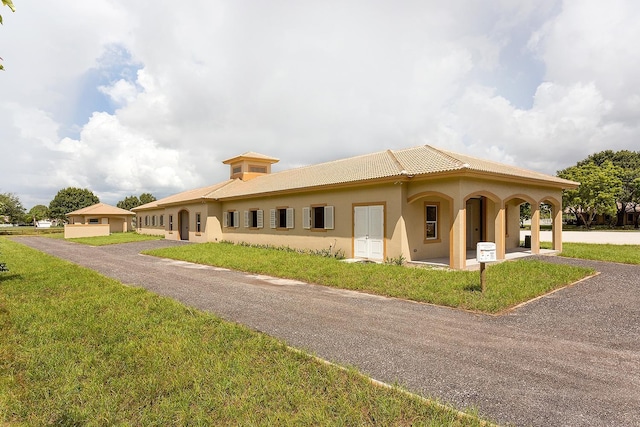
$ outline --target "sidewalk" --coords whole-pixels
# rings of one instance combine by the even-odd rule
[[[626,244],[640,245],[640,231],[563,231],[562,236],[563,243],[582,243],[617,244],[621,245]],[[545,242],[552,242],[552,235],[551,231],[540,231],[540,241]],[[524,236],[531,235],[530,231],[520,230],[520,240],[525,241]]]

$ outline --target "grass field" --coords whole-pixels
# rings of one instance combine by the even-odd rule
[[[485,293],[481,292],[479,272],[416,268],[391,265],[369,264],[348,264],[335,259],[280,250],[249,247],[223,243],[205,243],[153,250],[145,253],[157,256],[222,267],[243,271],[299,280],[334,287],[363,291],[376,294],[490,313],[496,313],[581,279],[593,273],[592,269],[553,264],[532,260],[522,260],[495,264],[487,268],[487,289]]]
[[[64,227],[39,228],[32,226],[21,226],[19,227],[0,227],[0,235],[51,235],[58,234],[62,235],[64,232]]]
[[[164,236],[139,234],[136,232],[127,232],[125,233],[113,233],[108,236],[102,236],[82,238],[77,238],[67,239],[67,240],[78,243],[94,246],[101,246],[115,244],[127,243],[140,241],[157,240],[164,239]]]
[[[44,254],[0,237],[0,258],[11,270],[0,274],[0,425],[124,425],[147,426],[190,425],[314,426],[319,425],[478,426],[484,423],[472,415],[465,415],[398,390],[376,386],[358,372],[324,364],[307,355],[291,350],[282,342],[138,288],[129,287],[89,270]]]
[[[560,256],[571,258],[579,258],[600,261],[613,262],[636,265],[640,265],[640,245],[625,245],[603,244],[575,243],[563,243],[563,250]],[[552,248],[552,242],[541,242],[541,248],[548,249]]]
[[[594,260],[640,265],[640,245],[624,245],[602,244],[570,243],[563,243],[563,248],[561,256]]]

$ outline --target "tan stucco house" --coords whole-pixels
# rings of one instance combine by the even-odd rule
[[[217,184],[183,192],[136,208],[138,233],[162,234],[168,239],[202,242],[228,241],[289,246],[295,248],[341,250],[347,257],[377,260],[402,257],[410,261],[446,258],[450,267],[460,269],[466,268],[467,252],[475,249],[478,241],[496,242],[497,259],[504,259],[506,253],[519,247],[519,204],[529,202],[532,206],[531,253],[539,253],[540,203],[549,203],[553,209],[553,248],[561,251],[562,188],[575,188],[577,183],[540,173],[427,146],[419,146],[406,149],[385,151],[272,173],[270,168],[279,159],[250,152],[223,161],[230,167],[230,179]]]
[[[98,203],[66,214],[69,223],[65,225],[65,238],[89,237],[98,236],[106,236],[111,233],[133,231],[132,221],[135,216],[133,212],[106,204],[102,203]]]

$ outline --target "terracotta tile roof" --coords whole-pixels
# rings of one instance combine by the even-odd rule
[[[522,178],[565,187],[575,187],[577,183],[552,176],[512,166],[438,149],[427,145],[393,151],[389,150],[313,165],[273,173],[245,181],[239,179],[229,180],[213,186],[187,191],[134,209],[139,210],[188,201],[207,199],[215,200],[286,191],[293,191],[349,183],[356,183],[379,179],[390,179],[402,177],[426,177],[430,175],[455,171],[465,171],[487,173],[504,177]],[[258,153],[246,153],[242,156],[256,155]]]
[[[212,194],[216,198],[221,198],[307,188],[336,184],[362,181],[401,175],[402,168],[394,158],[390,151],[375,153],[287,170],[266,175],[247,181],[237,180]]]
[[[211,198],[210,194],[230,183],[235,182],[232,180],[228,180],[213,185],[185,191],[133,208],[132,211],[144,210],[158,208],[168,205],[202,200]]]
[[[112,206],[104,203],[98,203],[69,213],[68,212],[67,216],[76,215],[135,215],[131,211]]]
[[[550,183],[572,186],[576,183],[556,177],[516,167],[437,149],[427,145],[394,151],[390,150],[269,174],[246,182],[237,180],[211,194],[212,198],[220,199],[224,198],[317,187],[321,186],[405,176],[419,176],[459,170],[467,170],[537,180]]]
[[[493,161],[478,158],[466,155],[438,149],[432,149],[450,157],[461,164],[461,168],[465,168],[473,171],[484,172],[501,175],[538,180],[560,184],[570,187],[580,184],[554,176]]]

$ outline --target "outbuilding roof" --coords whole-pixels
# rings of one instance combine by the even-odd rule
[[[131,216],[135,215],[133,212],[103,203],[99,203],[86,207],[80,209],[66,214],[66,216],[85,215],[110,216],[116,215],[119,216],[127,215]]]

